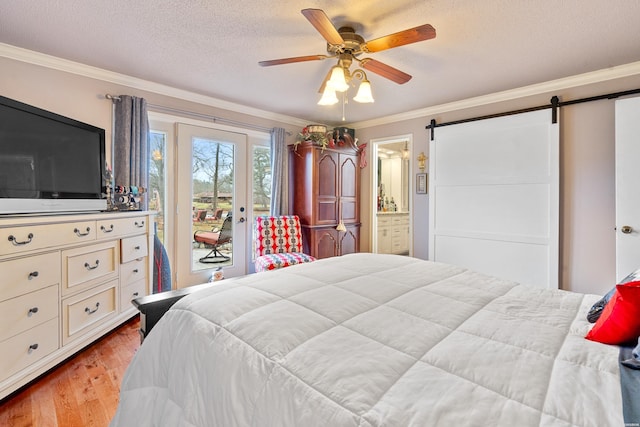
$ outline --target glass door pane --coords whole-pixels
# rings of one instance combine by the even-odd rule
[[[246,270],[246,228],[247,224],[245,208],[247,204],[246,187],[246,136],[240,134],[190,125],[178,124],[178,215],[177,238],[178,288],[208,281],[214,269],[221,267],[227,277],[244,274]]]
[[[230,237],[232,233],[228,230],[229,224],[224,224],[226,217],[233,215],[233,198],[234,176],[233,172],[234,156],[234,144],[214,139],[194,137],[192,141],[192,192],[191,196],[192,204],[192,234],[194,238],[194,246],[192,250],[192,267],[194,271],[210,269],[214,263],[216,267],[227,267],[232,265],[233,242]]]

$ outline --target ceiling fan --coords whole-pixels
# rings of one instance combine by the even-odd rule
[[[327,49],[328,55],[311,55],[263,61],[258,62],[262,66],[269,66],[308,61],[321,60],[332,58],[338,58],[338,66],[344,70],[348,78],[350,77],[348,69],[353,61],[357,61],[361,67],[367,70],[400,84],[404,84],[412,78],[412,76],[386,64],[371,58],[359,58],[360,54],[373,53],[400,46],[430,39],[435,38],[436,32],[432,25],[426,24],[395,33],[366,42],[363,37],[356,33],[352,27],[342,27],[337,30],[323,10],[319,9],[303,9],[301,12],[324,38],[327,42]],[[320,93],[324,90],[325,85],[331,76],[331,70],[321,86]]]

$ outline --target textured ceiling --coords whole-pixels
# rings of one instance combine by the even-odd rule
[[[372,104],[358,104],[352,101],[346,107],[347,122],[363,121],[629,63],[640,60],[640,0],[537,0],[457,0],[287,1],[246,0],[241,2],[217,0],[3,0],[0,4],[0,42],[252,107],[327,124],[339,123],[342,116],[341,104],[330,107],[317,106],[319,86],[334,60],[315,61],[269,67],[257,66],[261,60],[326,53],[325,41],[299,11],[305,8],[322,8],[337,27],[349,24],[368,40],[427,23],[435,27],[438,36],[434,39],[367,55],[412,75],[413,79],[401,86],[368,72],[376,102]]]

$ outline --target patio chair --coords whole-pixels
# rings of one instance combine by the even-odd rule
[[[231,212],[229,212],[225,218],[219,231],[208,231],[196,230],[194,233],[194,241],[200,243],[212,246],[211,251],[206,256],[199,258],[199,262],[204,263],[221,263],[229,260],[231,257],[223,254],[219,251],[220,246],[232,242],[232,231],[233,225]]]
[[[198,210],[193,217],[193,222],[204,222],[206,217],[207,211],[205,210]]]

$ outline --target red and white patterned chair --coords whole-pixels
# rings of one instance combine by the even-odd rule
[[[260,272],[282,268],[293,265],[314,261],[315,257],[302,253],[302,237],[299,217],[295,215],[287,216],[260,216],[256,217],[255,237],[255,268],[256,272]]]

